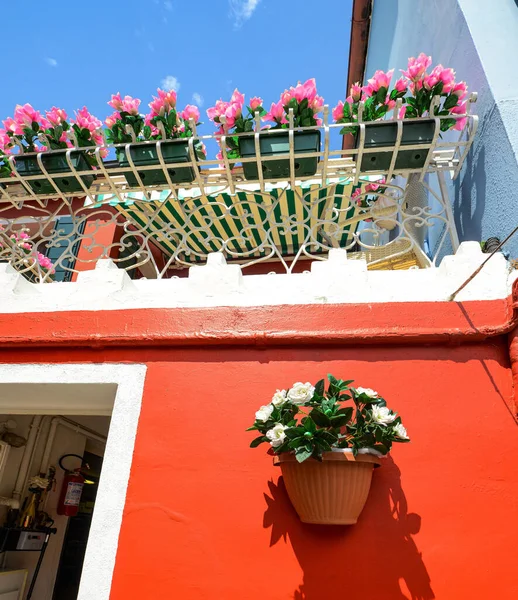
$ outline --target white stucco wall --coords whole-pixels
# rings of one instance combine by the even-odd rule
[[[518,7],[515,0],[497,0],[487,3],[475,0],[374,0],[374,5],[367,60],[366,75],[370,76],[376,69],[405,68],[408,57],[424,52],[432,56],[435,64],[440,63],[455,68],[459,79],[466,80],[471,90],[479,93],[475,109],[481,120],[480,127],[469,157],[459,179],[449,186],[460,240],[484,240],[492,236],[504,238],[518,222],[518,195],[514,190],[518,189],[518,79],[514,62],[518,52]],[[506,247],[513,257],[518,256],[518,235]]]

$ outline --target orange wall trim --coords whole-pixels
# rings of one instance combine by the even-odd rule
[[[482,341],[488,337],[509,333],[516,325],[516,311],[512,299],[502,300],[457,302],[437,302],[284,306],[235,308],[231,307],[205,308],[141,309],[114,311],[93,311],[5,314],[0,314],[0,343],[3,347],[22,346],[78,346],[165,345],[174,346],[219,345],[277,345],[308,344],[312,345],[388,343],[392,344],[427,343],[455,344]]]

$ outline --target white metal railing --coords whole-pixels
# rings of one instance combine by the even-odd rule
[[[225,190],[234,193],[243,185],[249,183],[244,177],[242,165],[254,163],[257,167],[257,184],[263,193],[267,185],[287,180],[293,188],[302,181],[317,180],[324,186],[330,181],[352,177],[356,184],[362,175],[361,163],[364,156],[380,152],[379,148],[365,147],[365,127],[382,127],[389,120],[366,122],[360,120],[352,125],[358,125],[357,147],[349,149],[333,148],[339,139],[338,131],[347,124],[329,124],[329,110],[326,105],[321,126],[294,129],[292,119],[287,130],[289,137],[289,173],[287,177],[269,178],[263,176],[263,164],[279,160],[279,156],[261,154],[260,136],[278,135],[279,130],[260,130],[261,120],[257,119],[254,135],[256,156],[230,160],[223,151],[223,163],[217,159],[197,160],[195,148],[198,143],[215,143],[224,150],[227,136],[197,135],[188,139],[189,162],[166,162],[163,153],[165,139],[156,144],[159,163],[136,167],[132,158],[129,144],[106,144],[89,148],[69,148],[65,155],[70,174],[79,186],[79,191],[69,192],[58,187],[57,180],[63,177],[63,173],[49,173],[44,164],[44,158],[63,153],[62,149],[35,154],[40,173],[29,175],[17,169],[16,155],[10,156],[9,160],[13,177],[0,179],[0,202],[9,202],[16,206],[29,199],[41,205],[49,198],[59,198],[64,201],[73,197],[84,196],[93,204],[101,196],[124,202],[128,193],[140,192],[145,197],[151,197],[151,188],[141,178],[143,172],[161,170],[164,183],[152,187],[152,191],[171,190],[174,197],[182,197],[183,190],[192,190],[199,196]],[[397,124],[397,137],[393,144],[384,146],[382,151],[391,153],[392,159],[388,168],[369,170],[369,174],[384,174],[389,181],[393,176],[419,172],[422,180],[427,172],[452,171],[453,178],[458,174],[471,145],[478,126],[477,116],[469,114],[462,132],[448,132],[442,139],[440,125],[443,119],[462,119],[465,115],[450,115],[433,118],[435,129],[432,141],[402,146],[402,133],[406,124],[416,123],[417,119],[399,119],[397,106],[392,121]],[[293,141],[295,132],[319,130],[322,140],[321,148],[315,152],[296,153]],[[398,153],[416,149],[426,153],[426,161],[422,167],[396,168]],[[77,150],[84,151],[89,150],[95,154],[98,166],[94,171],[75,168],[71,158]],[[298,176],[295,167],[298,159],[318,158],[318,166],[315,174]],[[101,150],[113,151],[124,147],[129,165],[122,166],[113,161],[102,161]],[[193,170],[193,182],[176,183],[171,176],[171,169],[186,168]],[[35,192],[30,182],[47,181],[50,191],[43,195]],[[81,177],[95,175],[95,180],[89,188]],[[251,134],[244,133],[230,136],[240,138]],[[132,176],[133,183],[128,185],[127,174]],[[476,100],[476,95],[472,94],[470,104]],[[192,123],[196,135],[196,126]]]
[[[0,262],[7,262],[34,282],[46,282],[73,278],[74,273],[91,268],[99,258],[109,258],[136,277],[161,278],[174,276],[191,265],[205,263],[208,253],[221,250],[228,259],[244,266],[288,273],[307,268],[308,260],[324,260],[329,249],[339,247],[349,250],[351,258],[365,257],[373,268],[431,267],[447,244],[455,251],[458,241],[444,175],[457,176],[473,141],[478,122],[475,115],[467,114],[464,130],[440,136],[441,117],[434,118],[433,139],[419,144],[403,145],[402,132],[407,123],[416,123],[416,119],[393,119],[398,129],[394,144],[380,148],[365,147],[367,128],[383,126],[387,121],[365,123],[359,116],[357,147],[350,149],[333,148],[333,142],[339,142],[338,129],[345,125],[330,124],[326,106],[322,126],[295,130],[290,119],[288,155],[261,155],[260,136],[275,135],[279,130],[259,131],[259,119],[253,132],[256,157],[237,159],[241,165],[256,163],[257,181],[246,180],[242,166],[232,164],[225,155],[222,167],[217,160],[196,160],[195,144],[214,141],[224,149],[226,136],[195,136],[188,140],[189,162],[167,163],[162,151],[165,140],[156,144],[159,164],[135,165],[127,144],[105,147],[109,150],[125,145],[128,167],[101,160],[101,147],[93,148],[99,167],[94,171],[75,168],[71,157],[76,148],[66,150],[66,162],[81,191],[70,192],[57,186],[62,173],[48,173],[41,154],[36,155],[40,173],[22,175],[16,167],[16,156],[9,157],[14,177],[0,180]],[[297,131],[319,131],[323,142],[318,152],[295,152],[294,137]],[[262,165],[281,158],[289,162],[288,177],[264,177]],[[399,153],[418,149],[425,157],[421,167],[398,168]],[[363,158],[377,152],[388,153],[390,160],[382,169],[362,171]],[[301,177],[296,174],[297,161],[312,157],[319,159],[315,173]],[[173,168],[193,168],[193,182],[176,184],[170,175]],[[166,183],[150,186],[144,184],[142,173],[158,169]],[[433,253],[424,243],[426,231],[433,227],[437,233]],[[54,193],[37,194],[31,182],[44,181]],[[374,193],[364,188],[384,175],[387,182]],[[96,174],[90,188],[80,177]]]

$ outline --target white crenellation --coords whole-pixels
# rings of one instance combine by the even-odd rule
[[[0,313],[41,312],[154,308],[237,306],[260,306],[335,303],[367,303],[445,301],[488,257],[477,242],[463,242],[454,256],[446,256],[438,268],[385,271],[368,271],[365,260],[348,260],[346,250],[332,249],[327,260],[313,261],[310,272],[295,274],[279,274],[243,275],[240,266],[227,263],[222,253],[210,254],[206,265],[190,267],[188,277],[157,280],[148,279],[132,280],[109,259],[98,261],[94,270],[79,273],[76,282],[62,283],[31,284],[8,265],[0,265]],[[518,271],[512,271],[503,255],[499,253],[491,258],[481,271],[456,297],[456,301],[502,299],[510,295],[512,282],[518,277]]]

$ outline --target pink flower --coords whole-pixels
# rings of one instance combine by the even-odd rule
[[[361,200],[359,197],[361,196],[362,192],[360,187],[359,187],[352,193],[351,198],[357,200],[355,201],[359,204],[361,204]]]
[[[39,123],[41,118],[41,114],[37,111],[29,104],[22,105],[17,105],[15,108],[14,119],[20,126],[25,127],[32,127],[32,123],[35,122]]]
[[[423,52],[416,58],[410,57],[408,61],[408,67],[406,71],[402,70],[401,72],[409,79],[414,82],[422,78],[425,73],[426,69],[431,65],[432,61],[431,56],[426,56]]]
[[[241,106],[241,108],[244,104],[244,94],[240,93],[237,88],[236,88],[233,93],[231,98],[230,103],[235,103]]]
[[[0,129],[0,150],[4,152],[5,153],[9,153],[10,150],[11,140],[4,129]]]
[[[288,122],[285,116],[284,107],[282,100],[277,103],[272,103],[270,110],[265,117],[266,120],[277,121],[275,122],[284,124]]]
[[[324,101],[323,97],[317,95],[309,104],[314,114],[315,114],[322,111],[324,105]]]
[[[50,111],[46,111],[46,117],[53,127],[59,126],[68,119],[67,114],[64,109],[53,107]]]
[[[226,110],[230,104],[222,100],[218,100],[215,106],[207,109],[207,115],[209,119],[215,122],[219,122],[220,116],[224,115]]]
[[[47,146],[35,146],[35,150],[37,153],[44,152],[48,150]]]
[[[253,112],[254,111],[259,108],[262,107],[263,102],[262,98],[258,97],[254,97],[250,99],[250,103],[249,105]]]
[[[121,111],[123,108],[123,101],[119,92],[116,94],[112,95],[111,100],[106,103],[117,111]]]
[[[52,273],[54,272],[54,266],[50,259],[39,252],[37,252],[36,255],[36,259],[41,268]]]
[[[362,92],[362,88],[359,83],[358,81],[351,86],[350,93],[350,95],[354,102],[358,102],[361,100]]]
[[[434,69],[431,74],[427,75],[425,75],[423,83],[425,89],[430,90],[434,88],[439,82],[440,80],[439,75],[436,71],[436,69]]]
[[[381,87],[388,89],[390,85],[391,78],[392,78],[394,72],[393,68],[386,73],[380,70],[377,70],[372,78],[368,80],[368,83],[372,92],[377,92]]]
[[[450,68],[443,68],[440,74],[440,79],[443,84],[442,92],[448,94],[451,92],[455,84],[455,71]]]
[[[290,89],[292,90],[285,90],[281,95],[281,101],[283,105],[283,106],[287,106],[291,100],[294,97],[292,92],[293,88]]]
[[[197,107],[193,105],[187,105],[181,114],[181,117],[187,121],[192,118],[195,123],[198,123],[200,118],[200,113],[198,107]]]
[[[332,116],[335,122],[339,122],[340,120],[344,119],[344,103],[340,100],[337,105],[333,108],[332,112]]]
[[[401,78],[397,80],[395,84],[395,88],[398,93],[406,92],[406,91],[408,87],[408,82],[406,78],[405,77],[401,77]]]
[[[313,78],[309,79],[302,85],[304,93],[304,98],[308,98],[308,103],[311,103],[317,97],[316,80]]]
[[[393,100],[387,100],[389,101],[385,101],[385,103],[388,107],[388,112],[392,111],[395,107],[396,106],[396,102]]]
[[[94,116],[90,114],[86,106],[81,109],[76,111],[76,115],[75,119],[70,120],[81,128],[87,129],[91,132],[93,132],[101,127],[102,127],[102,122]]]
[[[172,90],[166,92],[160,89],[157,89],[158,97],[162,101],[165,108],[173,109],[176,107],[177,97],[176,91]]]
[[[121,119],[121,114],[117,111],[115,111],[112,115],[108,116],[105,121],[106,126],[111,130],[116,123],[116,122]]]
[[[229,105],[225,111],[225,117],[227,128],[231,128],[235,125],[235,121],[241,116],[242,112],[242,105],[238,103],[234,102]]]
[[[398,116],[399,119],[404,119],[406,114],[407,106],[405,105],[403,105],[400,110]]]
[[[165,112],[166,109],[163,101],[159,98],[155,98],[153,101],[148,104],[151,110],[151,115],[152,117],[157,116],[159,115],[164,116]]]
[[[453,94],[457,95],[459,101],[463,100],[465,96],[466,96],[468,91],[467,85],[463,80],[455,85],[451,91],[451,94]]]
[[[128,113],[132,115],[138,115],[140,111],[138,111],[141,101],[140,99],[129,97],[131,96],[125,96],[123,103],[122,111]]]
[[[23,135],[23,131],[22,127],[12,118],[10,117],[3,121],[3,123],[4,127],[9,131],[15,134],[16,135]]]
[[[452,108],[451,111],[452,114],[463,115],[467,115],[467,102],[465,102]],[[453,127],[454,130],[462,131],[466,125],[468,119],[465,117],[457,120],[455,125]]]

